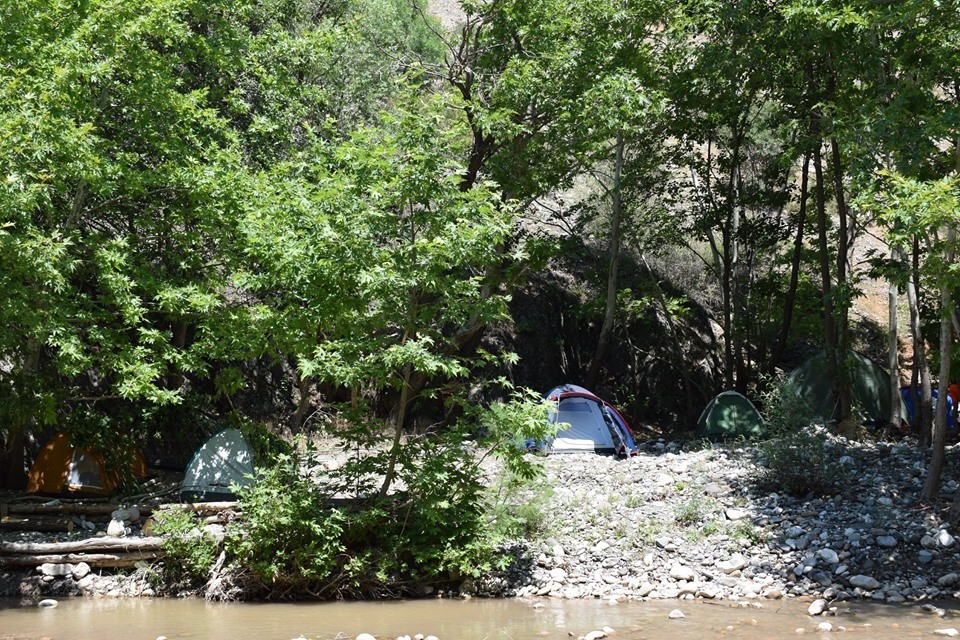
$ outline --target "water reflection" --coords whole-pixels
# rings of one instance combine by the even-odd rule
[[[353,638],[363,631],[390,640],[404,634],[433,634],[444,640],[567,640],[607,626],[616,630],[615,640],[654,640],[668,637],[675,640],[796,638],[798,628],[816,634],[818,624],[825,621],[855,637],[882,640],[931,637],[934,630],[960,626],[953,610],[943,619],[914,607],[863,603],[840,604],[840,616],[814,619],[806,615],[807,603],[795,601],[766,601],[760,609],[735,603],[676,601],[612,605],[596,600],[434,600],[371,603],[219,604],[194,600],[80,599],[62,601],[57,608],[19,607],[0,601],[0,639],[105,640],[154,639],[162,635],[170,639],[289,640],[299,637],[323,639]],[[680,609],[686,618],[671,621],[667,615],[671,609]]]

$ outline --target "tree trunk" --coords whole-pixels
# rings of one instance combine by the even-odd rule
[[[594,387],[603,366],[604,357],[613,331],[617,306],[619,258],[620,250],[620,227],[623,214],[623,208],[621,187],[624,156],[624,135],[618,132],[615,149],[615,162],[613,184],[610,191],[611,203],[611,226],[609,242],[609,266],[604,317],[596,348],[586,376],[586,384],[589,389]]]
[[[836,286],[842,291],[847,284],[848,251],[849,247],[848,234],[848,211],[844,195],[842,162],[839,147],[836,138],[831,138],[832,165],[834,178],[835,197],[838,211],[838,243]],[[847,356],[848,350],[847,328],[848,320],[848,304],[844,302],[834,308],[837,362],[841,365]],[[838,420],[842,421],[851,417],[852,413],[850,385],[846,367],[838,365],[836,383],[839,406]]]
[[[951,290],[947,282],[942,282],[940,289],[941,302],[940,355],[939,389],[931,445],[931,459],[923,489],[922,496],[926,501],[931,502],[936,498],[939,492],[940,482],[945,453],[945,441],[947,425],[947,386],[949,385],[952,324],[950,316],[953,308]],[[955,231],[951,228],[948,232],[948,245],[952,245]],[[952,262],[952,256],[948,249],[947,263]]]
[[[804,156],[801,179],[801,187],[797,229],[795,238],[791,268],[790,284],[785,299],[783,320],[775,349],[772,355],[769,369],[771,373],[776,365],[783,357],[789,337],[798,285],[804,237],[806,210],[808,199],[808,178],[810,158],[810,152],[806,151]]]
[[[889,351],[888,362],[891,388],[889,425],[897,429],[900,425],[900,381],[897,309],[898,293],[898,285],[892,276],[889,281],[888,298],[888,347]],[[900,259],[900,252],[895,248],[891,248],[891,260],[896,264]]]
[[[822,291],[825,347],[827,373],[834,393],[838,393],[838,375],[837,344],[834,329],[834,323],[830,256],[829,252],[828,231],[820,142],[818,141],[813,150],[816,185],[815,186],[815,195],[818,224],[818,241],[820,269]]]
[[[912,272],[907,283],[907,293],[911,319],[911,331],[913,335],[914,349],[914,366],[919,375],[921,390],[919,397],[915,397],[914,410],[915,418],[919,424],[919,438],[922,445],[929,444],[931,435],[932,419],[932,386],[929,367],[926,354],[926,349],[922,334],[918,295],[919,287],[919,240],[914,238]],[[916,394],[915,389],[911,389],[911,393]]]

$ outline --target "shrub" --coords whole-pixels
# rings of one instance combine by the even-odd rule
[[[191,512],[185,510],[173,509],[155,516],[156,524],[155,533],[166,537],[161,547],[164,553],[163,574],[168,584],[175,588],[186,588],[200,585],[208,579],[219,550],[218,542],[199,528]]]
[[[549,525],[545,505],[549,504],[553,494],[552,485],[539,479],[528,479],[506,471],[498,480],[488,493],[486,510],[487,516],[487,526],[494,539],[503,540],[541,536],[547,533]]]
[[[767,465],[760,477],[760,483],[766,489],[776,490],[799,496],[808,494],[827,495],[833,493],[844,485],[845,472],[834,458],[827,446],[826,434],[820,429],[806,428],[781,438],[768,441],[760,445],[760,451]]]
[[[694,495],[679,505],[675,509],[675,521],[680,524],[687,525],[698,525],[709,519],[718,508],[718,502],[714,498],[698,495]]]
[[[772,437],[785,437],[795,433],[802,428],[819,423],[819,419],[793,383],[789,379],[785,378],[780,380],[767,380],[767,390],[761,394],[761,402],[763,409],[763,416],[766,422],[768,434]]]
[[[342,563],[345,517],[342,512],[325,504],[311,482],[302,476],[294,457],[284,454],[279,456],[273,466],[261,469],[253,486],[243,489],[239,495],[244,517],[238,524],[239,531],[228,538],[228,550],[232,558],[244,568],[276,598],[300,592],[314,593],[330,581],[330,577]]]

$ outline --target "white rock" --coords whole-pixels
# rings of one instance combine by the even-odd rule
[[[822,614],[827,608],[827,601],[824,599],[816,599],[808,608],[808,615],[813,616],[818,616]]]
[[[849,581],[852,586],[861,588],[867,590],[873,590],[878,588],[880,584],[877,580],[872,577],[864,575],[855,575],[850,578]]]
[[[45,576],[58,577],[71,575],[74,566],[70,564],[50,563],[44,563],[39,568],[40,573]]]
[[[742,569],[748,565],[748,561],[746,557],[738,553],[732,556],[727,560],[718,561],[715,566],[725,573],[729,574]]]
[[[600,541],[594,546],[593,551],[596,553],[601,553],[605,551],[610,548],[610,545],[604,541]]]
[[[58,601],[53,599],[45,599],[38,602],[38,606],[42,608],[53,608],[58,605]]]
[[[644,582],[636,591],[637,595],[641,597],[645,597],[655,590],[655,586],[649,582]]]
[[[356,636],[355,640],[376,640],[376,639],[373,635],[366,633],[362,633],[357,636]]]
[[[116,537],[120,537],[124,535],[125,531],[124,524],[122,520],[115,519],[111,519],[106,531],[107,536]]]
[[[583,636],[583,640],[598,640],[607,636],[605,632],[599,630],[595,630],[590,632]]]
[[[960,633],[957,629],[953,628],[941,628],[943,629],[938,629],[933,632],[935,635],[939,635],[949,637],[957,637]]]
[[[206,536],[217,542],[222,542],[226,535],[226,531],[224,525],[216,523],[208,524],[203,526],[203,531]]]
[[[436,636],[432,635],[429,635],[425,637],[424,640],[439,640]]]
[[[89,574],[91,570],[89,565],[85,562],[81,562],[76,564],[72,568],[72,575],[75,580],[81,580]]]
[[[741,520],[747,518],[751,514],[746,510],[732,507],[725,509],[725,515],[728,520],[735,521]]]
[[[557,544],[552,546],[552,555],[556,557],[563,557],[565,554],[564,547],[559,544]]]
[[[948,548],[954,546],[955,542],[955,538],[946,530],[940,530],[937,539],[940,546]]]
[[[675,610],[670,611],[668,615],[669,619],[681,619],[686,617],[683,612],[678,609],[673,609]]]
[[[818,556],[822,559],[827,563],[833,565],[837,564],[839,560],[838,554],[833,550],[828,548],[824,548],[818,552]]]
[[[833,625],[829,622],[821,622],[818,626],[818,632],[829,632],[833,631]]]
[[[697,580],[697,573],[692,569],[675,562],[671,567],[669,575],[675,580],[684,580],[690,582]]]
[[[567,577],[567,573],[564,569],[560,568],[553,568],[549,573],[551,580],[557,582],[561,582],[565,581]]]

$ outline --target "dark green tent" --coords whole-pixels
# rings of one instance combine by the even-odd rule
[[[758,437],[764,435],[765,427],[762,417],[749,399],[735,391],[725,391],[714,397],[702,412],[698,421],[699,432],[703,437]]]
[[[889,420],[891,395],[890,376],[885,370],[868,358],[856,352],[850,351],[845,361],[850,382],[852,406],[861,412],[864,420],[885,423]],[[799,396],[803,398],[817,417],[826,423],[835,420],[838,404],[836,396],[832,389],[827,371],[825,352],[821,351],[792,371],[788,380]],[[901,402],[900,412],[902,417],[906,419],[906,412]]]

